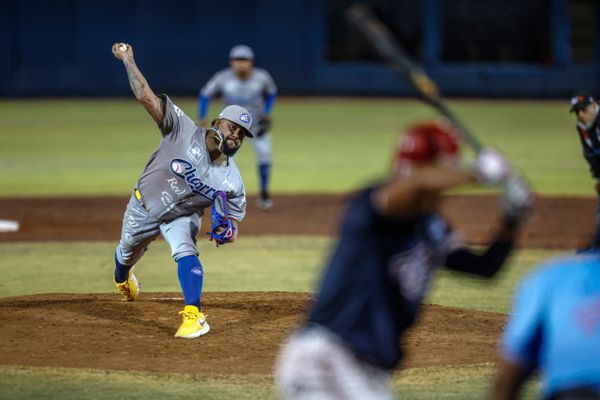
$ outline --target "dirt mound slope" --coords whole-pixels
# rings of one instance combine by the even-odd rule
[[[302,319],[311,299],[310,295],[303,293],[273,292],[214,292],[203,295],[203,306],[211,326],[211,332],[203,337],[191,340],[176,339],[172,336],[180,322],[179,311],[183,302],[180,294],[168,293],[142,293],[140,300],[132,303],[122,302],[117,294],[48,294],[0,299],[0,364],[53,367],[73,367],[214,375],[219,374],[270,374],[281,343]],[[409,356],[403,367],[418,367],[466,364],[493,361],[498,337],[505,319],[505,315],[437,306],[425,306],[423,318],[404,343]]]

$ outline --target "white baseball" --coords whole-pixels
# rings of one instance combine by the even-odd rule
[[[126,52],[127,50],[127,45],[123,44],[122,43],[119,47],[119,50],[123,52]]]

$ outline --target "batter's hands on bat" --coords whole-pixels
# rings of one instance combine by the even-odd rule
[[[531,213],[534,203],[534,196],[531,188],[523,178],[515,174],[510,174],[504,181],[500,205],[501,216],[502,220],[506,226],[513,228],[519,227]]]
[[[126,57],[133,57],[133,52],[132,48],[129,44],[121,43],[115,43],[112,47],[112,52],[115,57],[120,60],[122,60]]]
[[[504,181],[510,172],[510,168],[508,162],[502,153],[496,150],[489,148],[483,148],[476,156],[474,168],[474,172],[477,179],[481,184],[488,186],[497,185]]]
[[[205,118],[203,118],[198,120],[198,125],[205,128],[207,124],[207,119]]]

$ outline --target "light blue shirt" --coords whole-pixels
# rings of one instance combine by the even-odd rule
[[[543,394],[547,396],[566,389],[584,386],[596,387],[600,392],[600,254],[567,257],[556,259],[539,268],[524,279],[516,293],[513,311],[504,334],[501,351],[503,358],[519,365],[528,370],[539,369],[543,377]]]

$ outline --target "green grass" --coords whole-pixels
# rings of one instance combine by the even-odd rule
[[[208,241],[200,243],[201,258],[205,271],[205,291],[277,291],[314,292],[316,287],[316,280],[328,256],[333,239],[315,236],[276,236],[244,237],[234,244],[217,248]],[[4,276],[0,284],[0,296],[10,296],[50,292],[78,293],[97,292],[110,292],[114,289],[111,278],[114,267],[112,256],[115,243],[103,242],[47,242],[43,243],[0,243],[0,275]],[[518,280],[536,264],[558,253],[546,250],[520,250],[503,269],[497,278],[491,281],[473,278],[447,271],[440,271],[437,275],[427,302],[444,305],[507,313],[509,309],[513,290]],[[136,275],[147,292],[163,291],[180,292],[175,263],[171,259],[168,245],[163,241],[155,241],[138,265]]]
[[[0,366],[0,400],[17,399],[54,399],[71,400],[80,399],[111,400],[115,399],[132,400],[173,399],[273,399],[277,399],[271,377],[249,375],[245,376],[205,377],[201,376],[79,369],[60,369]],[[489,393],[491,380],[494,372],[494,366],[490,364],[478,364],[469,366],[460,366],[445,368],[424,368],[403,370],[393,381],[393,387],[402,399],[483,399]],[[526,387],[524,399],[534,399],[535,383]]]
[[[198,399],[209,400],[232,399],[275,399],[270,377],[249,375],[243,376],[207,377],[177,374],[158,374],[127,371],[74,369],[27,368],[0,366],[0,399],[46,399],[77,400],[81,399],[110,400],[118,399],[137,400],[166,399]]]
[[[0,196],[43,195],[125,194],[129,192],[161,137],[147,113],[133,99],[95,100],[42,100],[0,101]],[[397,133],[408,123],[434,116],[431,110],[415,101],[398,99],[347,99],[325,98],[319,99],[281,98],[274,108],[274,171],[272,184],[274,192],[338,192],[347,191],[386,174]],[[525,101],[455,100],[450,105],[483,142],[501,148],[519,170],[526,172],[536,189],[544,193],[592,194],[592,182],[582,156],[572,116],[563,102],[550,101],[538,102]],[[247,142],[236,158],[249,193],[257,192],[257,181],[253,151]],[[195,99],[174,99],[191,116],[195,116]],[[212,116],[220,107],[216,102],[209,111]]]
[[[394,387],[403,399],[480,399],[489,398],[493,379],[496,368],[494,364],[486,363],[461,366],[418,368],[403,370],[394,379]],[[532,380],[524,386],[520,399],[537,399],[537,380]]]

